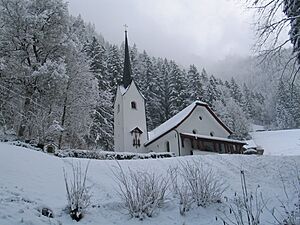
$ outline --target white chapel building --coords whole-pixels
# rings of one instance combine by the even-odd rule
[[[133,152],[137,153],[160,152],[171,152],[178,156],[197,154],[228,153],[234,153],[238,154],[242,153],[242,148],[246,143],[242,141],[227,138],[233,133],[217,116],[206,103],[200,101],[196,101],[168,120],[150,132],[147,131],[145,107],[145,99],[131,76],[131,71],[130,60],[127,36],[127,31],[125,31],[125,55],[123,76],[122,83],[118,86],[114,104],[114,150],[117,152]]]

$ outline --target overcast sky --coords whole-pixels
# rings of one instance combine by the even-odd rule
[[[93,23],[97,31],[103,35],[105,39],[112,43],[120,45],[124,38],[124,24],[128,24],[129,40],[131,46],[135,42],[139,50],[146,50],[150,55],[174,59],[183,65],[194,63],[197,65],[208,66],[229,56],[244,56],[250,54],[254,38],[253,31],[251,27],[252,19],[250,13],[240,4],[238,0],[68,0],[70,13],[74,15],[80,14],[84,20]]]

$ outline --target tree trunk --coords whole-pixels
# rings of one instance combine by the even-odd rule
[[[24,138],[26,129],[28,125],[27,123],[29,116],[29,115],[31,108],[31,101],[33,93],[28,91],[27,91],[25,95],[25,100],[23,108],[23,113],[21,121],[19,126],[18,133],[18,137]]]
[[[64,100],[63,110],[61,122],[61,126],[64,127],[66,117],[67,105],[67,95]],[[63,137],[63,131],[62,131],[59,138],[58,148],[61,149]]]

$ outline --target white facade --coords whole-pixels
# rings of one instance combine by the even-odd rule
[[[182,142],[180,134],[185,133],[204,135],[209,137],[213,136],[223,138],[227,138],[231,133],[219,121],[217,121],[213,114],[208,110],[208,106],[204,103],[199,103],[195,102],[179,113],[172,118],[167,121],[157,128],[150,132],[151,139],[146,143],[146,147],[148,151],[161,152],[174,152],[178,156],[189,155],[193,154],[193,149],[190,141],[186,139]],[[155,135],[151,134],[152,131]]]
[[[145,149],[144,144],[147,140],[146,116],[145,113],[145,102],[144,98],[139,91],[134,81],[133,80],[129,86],[125,90],[123,86],[118,87],[114,105],[114,145],[115,151],[120,152],[133,152],[142,153],[146,152],[146,147]],[[142,131],[138,133],[136,131]]]

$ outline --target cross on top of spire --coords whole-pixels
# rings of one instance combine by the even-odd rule
[[[125,32],[127,32],[128,25],[126,24],[122,25],[124,26]]]

